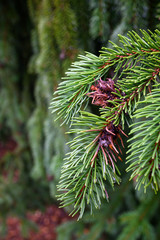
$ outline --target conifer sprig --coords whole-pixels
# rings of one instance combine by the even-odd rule
[[[88,99],[86,95],[89,91],[91,85],[106,74],[111,68],[115,68],[115,74],[113,78],[114,80],[121,69],[121,76],[128,74],[130,74],[130,71],[139,72],[139,69],[136,71],[135,66],[139,64],[143,65],[144,57],[149,64],[150,60],[150,57],[156,56],[160,53],[159,44],[158,46],[160,33],[157,29],[156,32],[150,35],[145,31],[141,31],[144,37],[141,37],[133,31],[128,33],[128,37],[119,36],[122,47],[112,43],[114,49],[107,48],[103,48],[99,57],[93,54],[87,52],[85,56],[80,55],[79,57],[80,61],[73,63],[71,67],[66,74],[64,81],[60,83],[51,104],[52,111],[58,113],[58,118],[63,117],[65,123],[71,121],[76,114],[81,110],[83,104],[86,106]],[[119,77],[119,81],[123,84],[121,81]]]
[[[120,173],[116,164],[118,158],[121,158],[118,156],[119,152],[116,148],[117,146],[120,150],[118,143],[115,145],[113,144],[114,136],[119,130],[113,126],[106,130],[106,120],[102,118],[90,113],[83,112],[80,118],[75,119],[77,128],[71,130],[72,133],[76,133],[78,135],[69,143],[72,151],[68,155],[63,166],[61,179],[58,187],[63,193],[59,195],[59,199],[62,203],[62,206],[66,206],[71,203],[74,204],[74,209],[72,212],[73,215],[80,211],[80,217],[82,217],[85,208],[86,202],[92,207],[99,208],[101,204],[101,198],[109,198],[107,191],[107,184],[109,183],[113,188],[115,183],[120,183],[119,173]],[[81,129],[85,126],[84,130]],[[119,137],[121,139],[120,134]]]
[[[129,133],[134,135],[129,141],[131,142],[130,147],[131,147],[127,154],[129,154],[127,163],[131,163],[130,164],[126,171],[132,171],[131,178],[132,180],[135,176],[137,183],[137,188],[140,188],[143,183],[145,188],[145,189],[151,184],[154,190],[158,191],[160,184],[160,84],[158,84],[153,87],[152,93],[148,94],[144,101],[139,102],[140,108],[136,110],[135,115],[134,113],[134,118],[138,120],[137,122],[132,125],[133,129]]]
[[[160,33],[157,29],[154,33],[141,31],[142,37],[133,31],[128,33],[128,37],[119,36],[122,47],[112,43],[114,49],[104,48],[99,57],[89,53],[84,56],[80,56],[80,61],[74,63],[66,74],[65,81],[60,84],[56,92],[57,96],[53,100],[52,104],[53,112],[58,112],[59,116],[64,118],[64,121],[71,122],[75,127],[70,132],[78,135],[70,142],[71,151],[66,158],[62,171],[61,179],[58,187],[60,192],[59,198],[63,207],[74,203],[74,209],[72,213],[76,214],[79,210],[81,218],[87,202],[93,209],[93,206],[100,207],[102,197],[106,196],[107,182],[113,187],[115,182],[120,183],[119,175],[120,173],[117,166],[117,161],[122,160],[121,156],[123,144],[122,135],[126,136],[125,129],[126,120],[128,117],[132,118],[136,109],[134,117],[138,119],[145,116],[145,120],[132,125],[133,129],[130,133],[136,133],[131,139],[128,161],[130,165],[127,169],[133,171],[131,178],[137,177],[137,185],[138,189],[143,183],[146,188],[150,183],[157,192],[159,185],[160,156],[159,153],[159,124],[158,120],[160,111],[159,104],[159,95],[160,49]],[[89,113],[83,111],[79,117],[74,116],[80,112],[89,101],[90,98],[93,104],[100,107],[100,116]],[[110,79],[109,72],[111,68],[115,75]],[[137,111],[137,106],[141,106]],[[155,115],[157,110],[159,115]]]
[[[83,103],[85,102],[85,106],[88,102],[88,99],[86,95],[88,93],[92,83],[94,82],[102,76],[104,71],[102,67],[104,63],[104,59],[102,59],[90,53],[87,53],[86,56],[79,56],[80,61],[78,62],[73,63],[70,69],[66,73],[66,77],[62,78],[66,81],[61,82],[58,87],[57,91],[55,93],[56,97],[53,98],[53,102],[51,104],[52,109],[53,107],[53,112],[57,111],[58,113],[58,118],[63,117],[67,123],[72,120],[75,115],[79,112],[81,108]]]

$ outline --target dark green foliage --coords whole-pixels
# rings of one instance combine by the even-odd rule
[[[145,217],[137,234],[136,227],[132,229],[132,221],[124,220],[125,216],[119,221],[117,217],[126,211],[139,219],[143,208],[148,205],[152,212],[151,201],[143,203],[144,197],[143,193],[132,190],[136,180],[133,171],[137,171],[135,161],[130,169],[133,155],[128,155],[128,173],[135,178],[129,182],[124,183],[124,165],[115,153],[111,157],[115,167],[105,164],[106,160],[103,156],[102,147],[96,156],[103,161],[99,163],[94,156],[97,149],[97,140],[94,140],[108,117],[117,125],[126,130],[131,123],[129,118],[132,117],[133,122],[132,139],[130,143],[139,140],[137,128],[145,121],[142,131],[143,139],[142,144],[138,147],[140,152],[146,143],[154,147],[152,136],[149,136],[151,123],[157,135],[156,117],[151,117],[146,121],[146,113],[157,110],[157,104],[153,110],[150,101],[155,101],[159,82],[158,71],[159,65],[159,41],[158,32],[149,37],[145,31],[139,31],[140,28],[154,30],[159,21],[159,1],[115,0],[91,0],[87,1],[61,0],[44,0],[12,1],[8,0],[0,2],[0,102],[0,142],[5,146],[11,137],[16,141],[17,149],[1,158],[0,199],[0,209],[3,220],[10,214],[19,215],[24,223],[26,209],[42,208],[46,205],[56,201],[57,190],[56,186],[59,180],[62,161],[65,153],[70,152],[66,142],[70,140],[71,151],[66,157],[60,189],[66,187],[66,166],[71,167],[68,181],[71,181],[69,194],[59,196],[65,204],[68,199],[73,200],[73,196],[79,187],[85,185],[88,201],[92,206],[96,217],[90,217],[87,204],[84,203],[85,194],[81,192],[74,201],[78,204],[82,201],[81,216],[86,205],[86,212],[83,220],[75,223],[68,223],[62,227],[64,236],[59,227],[59,235],[62,239],[66,238],[70,239],[74,231],[76,239],[104,239],[108,238],[115,239],[120,235],[121,239],[125,239],[127,232],[134,231],[133,237],[139,236],[152,237],[145,231],[148,227],[151,234],[159,239],[158,232],[159,220],[154,209],[152,217]],[[113,78],[116,83],[110,104],[112,108],[104,108],[99,111],[98,107],[91,105],[91,96],[85,94],[90,91],[90,87],[102,77],[104,81],[107,77]],[[65,117],[64,121],[75,120],[72,124],[71,137],[63,134],[69,129],[65,126],[60,127],[61,119],[54,123],[56,117]],[[155,191],[158,185],[158,169],[156,160],[150,179]],[[53,91],[58,91],[60,94],[54,104],[49,108]],[[76,60],[78,54],[81,54],[77,62],[73,64],[64,78],[64,74],[72,62]],[[146,78],[151,89],[154,93],[153,100],[151,94],[144,98],[150,90],[146,83]],[[147,187],[148,179],[140,176],[138,182],[142,180]],[[115,146],[122,148],[122,143],[119,137]],[[144,156],[139,155],[136,162],[144,161]],[[126,147],[126,138],[121,131],[122,140]],[[139,35],[134,32],[130,32],[128,37],[123,37],[133,28]],[[119,157],[125,161],[124,149]],[[57,87],[63,75],[64,79],[58,90]],[[100,57],[95,56],[104,45]],[[99,207],[101,203],[103,209],[95,211],[94,207]],[[59,115],[50,112],[56,109],[60,111]],[[148,129],[149,138],[145,138],[144,132]],[[131,104],[123,104],[130,97]],[[79,113],[81,107],[88,111]],[[129,151],[136,151],[136,144]],[[109,194],[109,205],[103,198],[108,198]],[[121,98],[122,91],[126,93],[125,97]],[[75,166],[70,160],[75,157]],[[144,101],[147,101],[147,106],[143,109]],[[76,178],[72,178],[78,167]],[[80,176],[82,181],[75,185]],[[119,118],[114,112],[120,111]],[[118,34],[121,34],[120,38],[121,42],[118,42]],[[87,52],[84,57],[84,51],[91,51],[92,54]],[[108,43],[108,40],[112,40],[114,44]],[[120,221],[127,225],[121,226]],[[117,96],[117,100],[113,100],[114,96]],[[142,40],[142,35],[147,41]],[[109,58],[110,64],[106,64]],[[103,188],[107,189],[107,195]],[[115,188],[114,194],[111,188]],[[156,196],[155,205],[158,201]],[[74,209],[70,206],[69,211]],[[83,157],[82,163],[80,153]],[[137,109],[134,116],[135,107]],[[90,164],[91,159],[94,164]],[[73,212],[77,211],[76,207]],[[93,190],[94,194],[90,194]]]
[[[126,116],[133,117],[133,113],[139,104],[143,106],[136,111],[135,118],[153,118],[146,121],[146,119],[130,126],[134,129],[130,132],[136,134],[128,141],[132,141],[128,156],[130,164],[128,170],[134,171],[130,178],[137,177],[139,188],[143,182],[145,188],[151,184],[155,191],[159,191],[160,177],[159,173],[160,169],[159,146],[160,141],[159,110],[160,101],[159,94],[159,59],[160,33],[157,29],[156,33],[141,31],[144,37],[141,37],[134,31],[128,33],[128,38],[120,35],[119,37],[123,47],[113,44],[113,49],[104,48],[99,58],[92,54],[81,56],[82,61],[73,63],[73,68],[70,68],[64,82],[60,84],[56,93],[59,96],[53,99],[52,105],[54,111],[58,111],[59,117],[64,116],[68,122],[77,126],[71,132],[78,134],[70,144],[71,152],[65,160],[59,185],[59,190],[62,192],[59,198],[62,202],[62,206],[66,206],[74,203],[74,208],[73,215],[80,210],[80,219],[85,209],[86,203],[91,206],[91,213],[93,206],[98,209],[101,204],[101,196],[105,197],[105,191],[108,200],[107,186],[105,186],[108,180],[112,186],[120,181],[118,177],[119,171],[115,162],[118,160],[123,144],[120,133],[124,134],[121,127],[125,130],[126,120]],[[88,95],[93,98],[92,103],[101,107],[99,116],[85,112],[81,112],[79,117],[74,117],[83,107],[83,102],[89,101]],[[106,77],[109,71],[114,66],[114,73],[112,80]],[[119,137],[121,144],[116,143]],[[147,95],[148,91],[152,93]],[[143,102],[139,101],[144,98]],[[85,127],[84,131],[81,127]],[[103,80],[100,78],[104,76]],[[87,93],[91,90],[91,93]]]
[[[140,101],[141,108],[137,109],[133,117],[139,120],[130,127],[134,128],[129,132],[135,135],[129,140],[133,143],[130,144],[131,148],[128,152],[128,163],[133,162],[128,168],[128,170],[132,170],[133,174],[131,175],[131,179],[137,176],[136,180],[138,183],[136,187],[140,188],[143,183],[146,189],[152,182],[152,186],[155,192],[159,190],[160,170],[160,160],[159,162],[160,156],[159,148],[160,134],[160,129],[159,125],[160,113],[159,108],[160,110],[160,85],[159,83],[153,86],[152,93],[148,94],[144,101]]]

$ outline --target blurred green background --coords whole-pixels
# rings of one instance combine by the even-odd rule
[[[22,224],[22,235],[27,239],[32,240],[37,238],[29,238],[28,233],[31,226],[29,220],[26,220],[26,212],[39,209],[44,212],[46,207],[53,204],[59,206],[56,197],[56,188],[60,175],[60,170],[64,156],[68,149],[66,142],[70,139],[66,134],[67,126],[60,127],[61,120],[54,122],[55,116],[49,109],[53,93],[72,62],[85,51],[89,51],[97,55],[102,46],[110,46],[109,40],[117,43],[118,34],[126,35],[128,30],[136,30],[139,34],[139,29],[152,30],[160,27],[160,5],[158,0],[64,0],[0,0],[0,7],[0,173],[0,205],[1,237],[7,230],[5,223],[8,216],[18,216]],[[159,196],[151,192],[145,195],[141,191],[137,192],[134,189],[134,182],[128,182],[128,177],[124,170],[122,185],[110,193],[110,203],[104,202],[101,210],[97,210],[93,217],[87,212],[81,221],[70,220],[58,226],[56,230],[58,234],[47,239],[69,240],[73,239],[84,240],[91,240],[116,239],[120,240],[149,239],[160,239],[160,221],[158,213],[160,211]]]

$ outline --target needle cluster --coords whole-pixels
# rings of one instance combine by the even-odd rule
[[[130,143],[127,160],[127,171],[131,171],[131,180],[136,179],[137,183],[136,187],[139,188],[143,185],[145,190],[150,186],[157,192],[160,187],[160,116],[160,85],[159,81],[160,63],[160,31],[156,30],[153,34],[152,32],[141,31],[142,37],[133,31],[128,33],[128,37],[119,35],[121,46],[112,43],[113,48],[103,48],[99,57],[89,53],[84,56],[79,56],[80,60],[72,64],[63,81],[58,88],[51,104],[52,111],[58,113],[58,118],[61,117],[67,122],[75,126],[69,131],[77,136],[69,143],[71,151],[65,159],[58,188],[60,192],[59,199],[63,206],[74,204],[73,215],[80,211],[80,218],[83,214],[87,203],[92,211],[93,207],[99,208],[101,204],[101,198],[105,198],[109,199],[108,188],[110,184],[113,189],[115,184],[120,184],[120,173],[119,166],[126,161],[122,153],[122,148],[127,148],[123,142],[123,136],[127,137],[126,132],[126,126],[130,128],[130,137],[128,141]],[[99,107],[99,115],[84,111],[91,98],[91,103]],[[110,70],[114,71],[114,76],[110,77]]]

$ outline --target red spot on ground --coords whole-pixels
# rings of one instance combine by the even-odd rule
[[[10,139],[6,142],[0,142],[0,160],[3,156],[4,158],[4,155],[10,152],[12,152],[16,149],[17,145],[16,141],[11,138],[12,139]]]
[[[22,237],[21,232],[21,220],[16,217],[10,217],[7,219],[7,223],[8,229],[6,237],[0,239],[3,240],[56,240],[57,238],[56,231],[56,227],[61,224],[67,221],[73,219],[66,214],[63,209],[60,209],[55,205],[46,208],[45,212],[40,212],[42,211],[38,210],[33,213],[29,212],[28,214],[27,212],[27,219],[37,224],[37,231],[35,230],[30,230],[28,234],[28,237]]]

